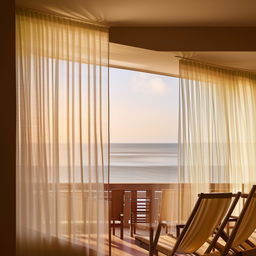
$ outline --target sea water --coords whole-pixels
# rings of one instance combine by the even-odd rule
[[[112,143],[110,153],[110,183],[174,183],[178,181],[177,166],[177,157],[178,147],[176,143]]]
[[[109,179],[110,183],[175,183],[178,181],[177,162],[177,155],[178,147],[176,143],[111,143],[110,148],[110,171]],[[59,160],[60,164],[58,170],[59,178],[54,176],[55,177],[49,176],[50,180],[58,178],[61,183],[71,182],[81,182],[82,178],[86,182],[90,180],[92,181],[97,180],[93,170],[91,174],[91,178],[89,178],[88,165],[88,158],[87,160],[88,152],[87,145],[84,143],[82,153],[83,157],[83,161],[81,166],[80,151],[80,146],[76,143],[74,156],[71,150],[69,156],[66,143],[59,146]],[[108,180],[107,154],[104,157],[105,166],[104,164],[104,177],[100,176],[100,180],[104,180],[106,184]],[[56,167],[50,165],[48,169],[53,169]],[[51,170],[48,172],[52,174]],[[105,151],[107,146],[105,145]]]

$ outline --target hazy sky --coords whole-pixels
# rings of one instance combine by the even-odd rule
[[[176,78],[139,72],[117,69],[110,69],[110,99],[111,109],[110,114],[111,124],[111,142],[115,143],[118,142],[138,142],[149,143],[160,142],[164,143],[171,142],[177,142],[178,120],[178,79]]]

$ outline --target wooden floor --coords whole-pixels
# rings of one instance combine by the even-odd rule
[[[149,255],[148,251],[142,248],[135,244],[135,239],[131,237],[130,238],[130,233],[129,229],[124,229],[124,238],[122,241],[120,238],[119,231],[116,231],[116,236],[112,235],[111,238],[111,256],[147,256]],[[108,256],[110,255],[109,250],[109,242],[108,235],[106,235],[104,245],[100,244],[102,250],[104,247],[104,255]],[[77,244],[77,245],[84,246],[87,242],[88,244],[88,236],[80,234],[78,240],[76,240]],[[91,241],[90,246],[94,252],[97,251],[97,239],[91,235],[91,237],[90,235]],[[149,233],[142,230],[139,234],[142,235],[146,235]],[[78,238],[78,236],[75,237]]]
[[[141,248],[137,245],[135,244],[134,239],[129,237],[125,237],[124,240],[122,240],[116,236],[112,236],[112,240],[111,255],[114,256],[148,256],[148,251],[145,250]]]
[[[129,228],[124,228],[124,238],[122,241],[120,238],[120,234],[119,236],[120,229],[116,227],[116,236],[112,235],[111,237],[112,241],[111,245],[111,256],[147,256],[149,255],[148,251],[142,248],[135,244],[135,239],[130,236],[130,232]],[[139,234],[142,235],[148,235],[148,231],[143,230],[139,230]],[[108,255],[110,254],[105,254]]]

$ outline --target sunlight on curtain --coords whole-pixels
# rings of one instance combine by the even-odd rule
[[[16,50],[17,94],[17,238],[19,255],[81,255],[93,255],[96,250],[98,255],[102,255],[108,231],[107,224],[107,203],[104,191],[104,182],[107,182],[108,128],[108,31],[104,28],[89,25],[57,17],[26,10],[18,10],[16,14]]]
[[[239,191],[248,192],[252,184],[256,184],[256,89],[256,74],[244,71],[235,70],[212,66],[188,60],[180,60],[180,92],[179,133],[179,169],[180,195],[180,220],[186,219],[194,203],[198,193],[202,192],[217,191]]]

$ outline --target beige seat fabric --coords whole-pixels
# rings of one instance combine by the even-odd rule
[[[198,250],[207,240],[221,222],[224,216],[227,211],[231,201],[231,198],[203,198],[198,210],[191,223],[177,250],[178,253],[192,253]]]
[[[241,223],[238,230],[234,240],[232,244],[232,247],[236,247],[245,242],[253,233],[256,228],[256,196],[254,196],[251,201],[249,205],[249,207],[245,214]]]

